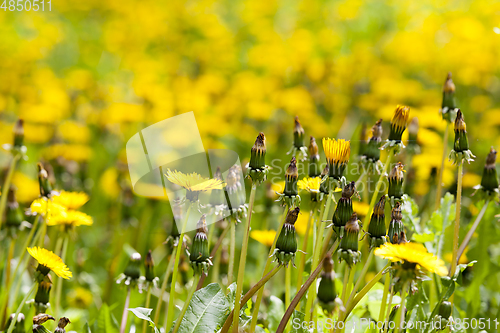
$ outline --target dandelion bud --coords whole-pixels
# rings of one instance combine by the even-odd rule
[[[16,188],[13,186],[11,186],[8,193],[6,215],[6,224],[8,227],[19,228],[24,220],[24,215],[17,201],[16,196]]]
[[[451,303],[448,301],[444,301],[440,304],[438,312],[439,316],[443,317],[443,318],[447,319],[451,316],[451,312],[452,308]]]
[[[14,133],[14,142],[13,147],[18,150],[22,148],[23,147],[24,133],[24,125],[23,127],[24,122],[22,119],[18,119],[15,125],[14,126],[13,135]]]
[[[318,177],[320,174],[320,156],[318,152],[319,150],[315,139],[312,135],[310,138],[310,143],[308,148],[309,154],[309,166],[308,171],[309,177]]]
[[[14,330],[11,332],[16,333],[25,333],[25,327],[24,321],[25,323],[25,317],[23,313],[19,313],[17,317],[17,320],[14,326]],[[11,322],[14,320],[15,314],[11,314],[9,317],[5,327],[7,328],[10,327]],[[7,330],[6,328],[5,332]]]
[[[393,117],[391,121],[390,133],[388,140],[390,141],[394,141],[397,143],[401,143],[401,138],[403,133],[406,128],[410,111],[410,108],[406,106],[402,106],[398,105],[396,109]]]
[[[468,141],[466,128],[466,124],[463,117],[463,114],[459,108],[455,119],[454,128],[455,136],[454,147],[450,154],[450,158],[453,158],[453,163],[461,163],[464,159],[468,162],[472,161],[475,157],[469,149],[469,145]]]
[[[138,253],[133,253],[130,258],[129,262],[124,271],[125,276],[130,279],[133,280],[137,280],[140,278],[141,272],[140,268],[141,264],[141,260],[142,258],[140,254]]]
[[[288,263],[292,260],[292,264],[295,266],[293,261],[297,250],[297,245],[296,232],[294,224],[297,220],[300,209],[299,207],[295,207],[295,208],[288,211],[285,221],[277,240],[276,244],[276,248],[273,255],[280,265],[283,265],[288,267]]]
[[[50,293],[52,286],[52,282],[50,276],[51,275],[47,275],[41,282],[40,281],[37,288],[37,292],[35,296],[35,304],[39,304],[42,305],[42,309],[44,306],[46,310],[47,306],[48,308],[49,298]]]
[[[440,331],[444,330],[448,327],[449,323],[449,319],[451,315],[452,311],[452,306],[450,302],[448,301],[442,301],[439,306],[438,310],[438,314],[434,317],[433,322],[433,328],[434,326],[436,331]]]
[[[340,180],[342,176],[348,163],[350,155],[350,141],[342,139],[335,140],[337,139],[323,138],[323,146],[329,167],[329,176],[337,180]]]
[[[304,130],[299,121],[298,115],[297,117],[296,115],[294,122],[295,120],[293,135],[294,133],[294,147],[296,147],[298,149],[304,147]]]
[[[344,227],[351,218],[353,214],[352,201],[351,197],[356,193],[355,184],[354,180],[344,186],[342,191],[342,195],[338,202],[337,206],[332,219],[334,227],[339,228]]]
[[[333,261],[331,256],[327,256],[323,261],[323,270],[321,274],[321,279],[319,283],[317,296],[319,301],[319,303],[324,310],[329,313],[332,313],[336,307],[337,294],[335,286],[335,280],[333,268]]]
[[[372,128],[372,135],[368,141],[363,155],[368,161],[375,162],[379,161],[380,157],[380,147],[382,140],[382,136],[383,130],[381,124],[383,119],[379,119]]]
[[[455,86],[452,80],[452,74],[448,72],[443,88],[443,98],[442,103],[441,112],[443,119],[451,123],[456,115],[457,109],[455,98]]]
[[[155,278],[154,269],[154,263],[151,250],[149,250],[144,262],[145,268],[145,277],[146,281],[152,282]]]
[[[32,329],[34,333],[39,333],[37,332],[43,333],[48,331],[42,326],[46,321],[51,320],[55,321],[55,318],[47,314],[43,313],[42,313],[33,317],[33,325]]]
[[[189,258],[190,258],[191,265],[196,275],[203,273],[201,272],[207,273],[210,265],[212,265],[210,258],[209,247],[207,235],[208,232],[206,222],[206,214],[203,214],[197,224],[197,231],[195,236],[193,240],[192,246]]]
[[[283,205],[294,206],[300,204],[300,197],[298,194],[298,189],[297,185],[298,179],[298,175],[297,162],[295,157],[292,157],[289,165],[286,170],[285,175],[285,187],[283,193],[278,193],[279,197],[278,201],[281,201]]]
[[[65,317],[63,317],[59,319],[59,322],[57,328],[56,328],[54,333],[65,333],[65,327],[70,323],[71,323],[69,319]]]
[[[41,163],[38,163],[38,178],[40,191],[40,195],[43,197],[47,197],[51,194],[52,188],[51,184],[50,183],[48,174]]]
[[[401,199],[403,195],[404,168],[404,165],[399,161],[393,168],[390,172],[388,176],[388,195],[390,198]]]
[[[487,157],[485,166],[484,167],[483,174],[481,182],[481,189],[489,194],[492,192],[498,192],[499,183],[495,165],[497,153],[492,147]]]
[[[265,158],[266,150],[265,137],[264,133],[260,132],[256,140],[254,145],[251,150],[251,156],[247,171],[249,176],[255,183],[259,184],[265,180],[268,168],[265,164]]]
[[[345,260],[348,265],[352,265],[357,263],[360,259],[361,254],[358,250],[358,239],[360,228],[358,221],[357,214],[353,213],[349,221],[344,228],[344,235],[341,240],[339,248],[340,254],[340,260]]]
[[[368,227],[368,233],[371,239],[371,247],[375,248],[380,246],[386,242],[386,234],[385,215],[384,211],[385,205],[385,195],[383,195],[378,202],[374,207],[373,212],[371,216],[370,223]]]
[[[401,234],[401,232],[404,232],[404,226],[402,222],[402,213],[401,206],[399,202],[396,202],[391,214],[391,221],[389,225],[388,236],[392,244],[399,244],[399,238]]]
[[[326,165],[322,172],[320,176],[323,180],[324,179],[326,180],[322,182],[320,186],[320,192],[326,195],[329,193],[329,189],[330,185],[328,180],[326,178],[328,177],[329,173],[329,167],[327,163]]]

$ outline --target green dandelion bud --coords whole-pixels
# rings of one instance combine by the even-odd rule
[[[399,240],[402,231],[404,234],[404,226],[402,222],[402,213],[401,206],[399,202],[396,202],[391,214],[391,220],[390,222],[387,236],[388,236],[392,244],[399,244]]]
[[[144,262],[145,268],[145,277],[146,281],[152,282],[155,278],[154,269],[154,263],[151,250],[149,250]]]
[[[310,138],[310,143],[308,148],[309,154],[309,164],[308,171],[309,177],[316,177],[320,176],[321,172],[320,171],[320,160],[319,149],[315,139],[312,135]]]
[[[404,169],[404,165],[399,161],[391,170],[388,176],[388,195],[390,198],[401,199],[403,195],[403,188],[404,174],[405,170]]]
[[[333,270],[333,261],[331,256],[327,256],[323,261],[323,270],[321,275],[321,279],[319,283],[317,295],[320,305],[326,313],[331,313],[337,308],[338,304],[338,295],[335,286],[335,274]]]
[[[197,229],[195,237],[194,237],[189,257],[191,264],[195,274],[207,273],[209,268],[212,264],[210,257],[208,240],[207,235],[208,232],[206,222],[206,214],[203,214],[197,224]]]
[[[368,141],[363,155],[365,159],[369,161],[374,163],[380,160],[380,148],[382,140],[382,135],[383,131],[381,123],[382,123],[382,119],[379,119],[372,128],[372,135]]]
[[[55,318],[47,314],[43,313],[42,313],[33,317],[33,325],[32,330],[37,333],[41,333],[48,332],[46,328],[42,326],[46,321],[51,320],[55,321]]]
[[[452,306],[450,302],[448,301],[442,301],[439,307],[438,314],[440,316],[443,318],[448,319],[451,315],[452,310]]]
[[[385,195],[383,195],[373,209],[373,212],[371,216],[370,223],[368,227],[368,233],[370,237],[371,241],[371,247],[375,248],[380,246],[386,242],[386,234],[385,215],[384,211],[385,205]]]
[[[134,280],[138,280],[140,278],[141,274],[141,269],[140,269],[142,257],[139,253],[133,253],[130,258],[129,262],[124,271],[125,276],[130,279]]]
[[[443,88],[443,94],[442,105],[441,110],[442,118],[450,123],[454,121],[457,112],[457,108],[455,98],[455,86],[452,80],[452,74],[448,72]]]
[[[295,157],[292,157],[291,161],[286,170],[285,175],[285,187],[283,193],[277,193],[279,197],[278,201],[282,202],[283,205],[291,206],[295,206],[300,204],[300,197],[298,194],[298,188],[297,184],[298,180],[298,174],[297,161]]]
[[[327,178],[329,174],[329,167],[327,163],[326,165],[322,172],[320,176],[322,179],[326,179],[320,185],[320,192],[324,194],[324,195],[328,195],[329,193],[330,183],[328,179]]]
[[[48,306],[50,293],[52,286],[52,282],[50,276],[51,275],[47,275],[41,282],[40,281],[37,288],[37,292],[35,296],[35,304],[39,304],[42,305],[41,308],[45,308],[45,310]],[[44,312],[46,311],[41,311]]]
[[[360,228],[358,220],[356,213],[353,213],[349,221],[344,228],[344,234],[340,242],[339,250],[340,252],[340,260],[345,260],[347,264],[351,266],[357,263],[360,259],[361,254],[358,250],[358,240]]]
[[[455,119],[454,128],[455,136],[454,147],[450,154],[450,159],[453,159],[453,163],[461,164],[464,159],[469,163],[474,160],[475,157],[470,150],[468,140],[466,128],[466,124],[463,117],[463,114],[459,108]]]
[[[355,184],[354,180],[344,186],[342,191],[342,195],[338,202],[335,212],[333,214],[332,220],[334,228],[337,228],[337,235],[340,227],[344,227],[351,218],[353,214],[352,201],[351,197],[356,193]]]
[[[8,227],[19,228],[24,220],[24,215],[17,201],[16,196],[16,188],[13,186],[11,186],[8,193],[6,215],[6,224]]]
[[[482,179],[479,188],[481,189],[489,195],[490,195],[494,192],[498,194],[499,188],[499,183],[495,164],[496,162],[497,151],[491,146],[490,152],[487,157],[485,165],[483,171]],[[474,187],[477,189],[479,187]]]
[[[295,254],[297,250],[297,245],[296,232],[294,224],[297,220],[300,209],[299,207],[295,207],[294,209],[290,209],[287,213],[286,219],[284,224],[278,237],[276,244],[276,248],[273,254],[274,258],[278,261],[279,265],[287,266],[291,259],[293,265],[295,266],[294,262]]]
[[[14,132],[14,143],[13,145],[14,149],[18,150],[22,148],[23,147],[24,135],[24,125],[23,127],[24,122],[22,119],[18,119],[14,127],[13,134]]]
[[[434,317],[434,326],[436,329],[436,331],[441,331],[448,327],[449,322],[451,314],[452,314],[452,306],[450,302],[448,301],[442,301],[439,306],[438,310],[438,314]]]
[[[70,323],[71,323],[69,319],[65,317],[61,317],[59,320],[57,328],[56,328],[54,333],[65,333],[65,327]]]
[[[52,187],[50,183],[48,174],[41,163],[38,163],[38,177],[40,192],[41,197],[46,197],[50,196],[52,189]]]
[[[25,333],[25,317],[23,313],[19,313],[17,317],[17,320],[14,326],[13,333]],[[10,327],[11,324],[14,319],[15,315],[16,314],[11,314],[9,317],[5,327],[6,328],[5,331],[7,331],[7,328]]]
[[[259,184],[265,180],[266,178],[268,168],[265,163],[266,146],[265,141],[265,137],[264,133],[260,132],[256,140],[254,145],[251,150],[251,156],[250,161],[248,167],[248,176],[255,182]]]
[[[300,149],[305,146],[304,145],[304,130],[299,121],[299,119],[297,115],[294,120],[295,121],[293,135],[294,133],[294,147],[298,149]]]

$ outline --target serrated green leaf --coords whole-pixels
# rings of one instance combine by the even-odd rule
[[[293,323],[300,323],[304,322],[305,318],[305,314],[302,312],[295,310],[293,313],[291,322],[289,323],[291,326],[291,333],[306,333],[309,331],[306,329],[302,328],[302,325],[298,325]]]
[[[222,326],[230,310],[229,298],[217,283],[212,283],[194,293],[193,297],[182,320],[178,333],[199,333],[214,332],[217,328]]]
[[[272,332],[276,331],[283,316],[285,311],[284,306],[284,302],[283,304],[282,300],[277,297],[272,295],[270,298],[270,303],[267,311],[269,323],[269,330]]]

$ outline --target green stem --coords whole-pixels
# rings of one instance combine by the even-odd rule
[[[172,278],[169,298],[168,309],[167,321],[166,326],[166,331],[172,326],[174,315],[175,288],[176,283],[178,274],[178,269],[180,265],[180,257],[182,250],[183,241],[189,216],[190,211],[192,207],[192,203],[190,201],[187,208],[186,215],[183,222],[182,229],[176,250],[173,273],[172,274]]]
[[[10,291],[9,286],[11,285],[11,281],[15,278],[13,276],[11,279],[11,263],[13,256],[14,251],[16,242],[16,238],[11,238],[6,262],[5,277],[5,286],[8,286],[7,287],[4,292],[5,293],[5,297],[8,301],[9,289]],[[3,319],[7,317],[7,306],[0,308],[2,309],[0,315],[0,327],[1,327],[5,326],[4,325]]]
[[[391,282],[391,277],[388,275],[385,280],[384,284],[384,288],[381,306],[380,308],[378,321],[381,322],[384,320],[385,311],[387,304],[387,296],[390,288]]]
[[[407,295],[410,282],[405,282],[403,287],[402,289],[401,302],[400,306],[396,315],[396,318],[398,318],[398,324],[395,330],[395,333],[399,333],[402,327],[402,324],[405,318],[405,310],[404,312],[406,296]]]
[[[9,168],[9,170],[6,177],[3,185],[1,189],[2,191],[1,197],[0,200],[0,229],[1,229],[3,222],[4,218],[4,214],[6,206],[8,194],[13,175],[15,170],[16,164],[20,157],[20,155],[15,155],[12,159]]]
[[[454,225],[454,230],[453,247],[451,267],[450,269],[449,276],[452,277],[455,273],[457,265],[458,243],[459,239],[460,223],[461,199],[462,191],[462,181],[463,165],[463,161],[460,161],[458,168],[458,182],[457,186],[456,205],[456,213]]]
[[[243,284],[245,272],[246,259],[248,246],[249,237],[251,221],[252,214],[255,198],[256,188],[256,184],[253,182],[250,194],[249,203],[248,215],[246,221],[242,247],[240,257],[235,298],[234,311],[237,315],[233,317],[233,332],[238,333],[239,327],[239,322],[240,304],[241,294],[243,290]]]
[[[146,297],[145,308],[149,308],[150,304],[151,294],[151,289],[152,291],[151,285],[148,285],[147,293]],[[148,322],[144,320],[143,323],[142,329],[142,333],[146,333],[147,328],[147,324]]]
[[[489,199],[487,199],[484,204],[481,210],[469,231],[468,232],[458,250],[458,254],[456,258],[457,262],[459,261],[466,247],[470,241],[474,233],[482,219],[485,213],[489,203]]]
[[[125,333],[126,326],[128,317],[128,310],[130,301],[131,289],[129,285],[127,292],[127,295],[125,300],[124,311],[123,309],[121,324],[120,329],[120,333]]]
[[[372,212],[376,202],[378,198],[378,194],[383,183],[384,179],[385,176],[389,169],[392,159],[394,155],[394,147],[393,147],[389,149],[387,158],[384,167],[383,171],[382,171],[378,180],[371,199],[369,208],[364,220],[363,227],[367,230]]]
[[[364,277],[371,264],[371,262],[373,258],[373,250],[370,250],[368,258],[365,264],[364,265],[359,277],[358,278],[354,287],[347,301],[347,303],[351,302],[364,279]],[[351,281],[350,285],[351,283],[352,285],[352,279]]]
[[[12,333],[14,329],[18,317],[20,312],[30,296],[35,290],[37,286],[37,283],[34,283],[32,287],[25,296],[24,298],[19,305],[16,311],[9,327],[8,328],[7,333]]]
[[[236,239],[235,223],[231,220],[229,221],[230,225],[230,251],[229,255],[228,272],[228,285],[231,285],[233,281],[234,271],[234,267],[235,247],[235,237]]]
[[[302,249],[302,253],[300,253],[301,257],[299,264],[299,266],[297,276],[297,288],[295,289],[299,290],[302,284],[303,278],[303,274],[305,266],[306,258],[306,252],[307,252],[309,236],[312,222],[314,215],[315,209],[315,205],[312,206],[308,220],[303,242]]]
[[[442,181],[445,161],[448,149],[448,142],[449,122],[446,122],[445,133],[444,131],[443,140],[443,152],[441,161],[441,165],[439,170],[438,173],[437,185],[435,203],[435,210],[439,209],[442,190]]]
[[[60,308],[60,304],[62,289],[63,279],[60,277],[58,277],[57,282],[56,289],[55,310],[56,317],[59,318],[60,316],[60,312],[59,314]],[[61,258],[64,263],[65,261],[69,239],[69,235],[66,233],[63,237],[63,241],[61,254]]]
[[[384,329],[383,333],[387,333],[388,328],[389,324],[389,318],[391,310],[394,293],[392,289],[393,288],[391,288],[389,301],[386,314],[384,321],[385,322]]]
[[[169,275],[173,265],[175,256],[175,253],[172,253],[167,266],[164,279],[161,286],[160,292],[158,298],[154,320],[155,323],[158,324],[159,317],[163,301],[163,296],[166,289],[167,284]],[[179,239],[179,243],[183,240]]]
[[[343,286],[341,298],[343,304],[346,304],[346,298],[348,281],[350,273],[350,266],[346,263],[345,267],[344,276]]]
[[[189,304],[197,288],[197,285],[196,280],[198,280],[200,276],[197,274],[195,274],[192,285],[188,293],[188,295],[185,302],[184,303],[182,310],[180,314],[177,318],[176,323],[173,330],[173,333],[177,333],[178,330],[181,324],[183,318],[187,310]]]
[[[243,296],[240,302],[240,308],[249,301],[251,297],[265,285],[283,266],[276,266],[256,284]],[[231,327],[234,317],[234,309],[226,319],[226,320],[220,332],[221,333],[227,333]]]
[[[291,270],[292,268],[290,264],[286,269],[285,272],[285,306],[287,309],[290,305],[291,297],[291,290],[290,292],[291,284]],[[289,332],[290,328],[289,324],[285,329],[286,332]]]
[[[314,249],[313,253],[312,266],[310,267],[316,267],[319,261],[323,236],[325,228],[322,224],[327,218],[331,203],[333,194],[333,185],[330,181],[330,188],[326,203],[322,212],[323,214],[320,215],[321,220],[318,223],[318,235]],[[311,288],[308,292],[305,311],[305,321],[309,321],[311,317],[311,311],[313,302],[315,298],[316,288]]]
[[[277,231],[272,245],[269,252],[264,269],[263,276],[265,276],[269,271],[271,267],[272,257],[275,249],[276,243],[286,218],[288,210],[288,207],[286,207],[281,218],[280,224]],[[257,322],[258,317],[258,313],[263,296],[264,288],[258,291],[257,297],[255,302],[253,311],[250,331],[254,333]]]

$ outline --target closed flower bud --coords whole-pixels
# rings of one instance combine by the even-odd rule
[[[358,240],[360,228],[358,221],[357,214],[353,213],[349,221],[344,228],[344,234],[340,242],[339,250],[340,252],[340,260],[345,260],[348,265],[352,265],[357,263],[360,259],[361,254],[358,250]]]
[[[368,227],[368,233],[370,237],[371,241],[371,247],[375,248],[380,246],[386,242],[386,234],[385,215],[384,211],[385,205],[385,195],[383,195],[378,202],[374,207],[373,212],[371,216],[370,223]]]
[[[390,198],[401,199],[403,195],[404,168],[404,165],[399,161],[391,170],[388,176],[388,195]]]
[[[59,322],[57,328],[56,328],[54,333],[65,333],[65,327],[70,323],[71,323],[69,319],[65,317],[63,317],[59,319]]]
[[[461,164],[464,159],[468,162],[472,161],[475,157],[469,149],[468,136],[467,138],[466,124],[463,117],[463,114],[460,109],[458,109],[454,125],[455,138],[454,143],[454,147],[450,154],[450,158],[453,158],[453,162]]]
[[[367,143],[364,151],[364,155],[363,155],[365,159],[371,162],[375,162],[379,161],[380,157],[380,148],[382,140],[382,136],[383,130],[381,124],[383,119],[379,119],[372,128],[372,134]]]
[[[52,282],[50,276],[51,275],[47,275],[41,282],[40,281],[37,288],[37,292],[35,296],[35,304],[39,304],[43,306],[41,307],[47,309],[48,306],[50,293],[52,286]],[[41,311],[44,312],[46,311]]]
[[[17,320],[14,327],[13,333],[25,333],[25,317],[23,313],[19,313],[17,317]],[[11,314],[9,317],[5,327],[5,332],[11,323],[14,319],[15,314]]]
[[[41,313],[33,317],[33,324],[32,331],[38,333],[38,332],[43,333],[48,331],[42,326],[46,321],[51,320],[55,321],[55,318],[49,315],[44,313]]]
[[[293,132],[294,136],[294,147],[298,149],[304,147],[304,130],[299,121],[299,120],[298,116],[295,117],[294,130]]]
[[[497,152],[492,147],[486,161],[484,168],[481,183],[481,189],[489,194],[492,192],[498,192],[499,185],[497,173],[495,165],[496,161]]]
[[[152,282],[155,278],[154,269],[154,263],[151,250],[149,250],[144,262],[145,268],[145,277],[146,281]]]
[[[392,210],[391,216],[391,220],[389,226],[388,234],[387,235],[392,243],[395,244],[399,244],[399,239],[402,231],[403,233],[404,231],[404,226],[402,222],[402,212],[401,207],[399,202],[396,202],[395,206]]]
[[[132,280],[137,280],[140,278],[141,274],[141,268],[140,270],[142,256],[138,253],[133,253],[130,258],[128,264],[125,269],[124,273],[126,277]]]
[[[295,206],[300,204],[300,197],[298,194],[298,189],[297,185],[298,179],[298,171],[296,158],[293,156],[286,170],[285,175],[285,187],[283,193],[278,193],[279,197],[278,201],[282,201],[283,205],[291,206]]]
[[[264,133],[260,132],[256,140],[254,145],[251,150],[251,155],[249,164],[247,170],[248,176],[257,184],[262,183],[266,178],[268,168],[265,163],[266,146],[265,141],[265,137]]]
[[[13,145],[14,149],[18,150],[22,148],[23,147],[24,135],[24,128],[23,124],[24,122],[22,119],[18,119],[14,127],[13,134],[14,132],[14,143]]]
[[[333,225],[337,228],[344,227],[351,218],[353,214],[352,201],[351,197],[356,193],[355,184],[354,180],[344,186],[342,191],[342,195],[338,202],[337,206],[332,218]]]
[[[48,174],[41,163],[38,163],[38,177],[40,192],[41,197],[46,197],[50,196],[52,189],[52,187],[50,183]]]
[[[410,108],[406,106],[402,106],[398,105],[396,109],[393,117],[391,121],[390,131],[388,141],[394,141],[400,144],[402,135],[407,126],[410,110]]]
[[[308,148],[309,154],[309,162],[308,173],[309,177],[316,177],[320,176],[321,173],[320,168],[320,158],[318,146],[317,146],[315,138],[311,136],[310,139],[310,143]]]
[[[452,310],[452,306],[450,302],[448,301],[442,301],[439,307],[438,314],[440,316],[443,318],[448,319],[451,315]]]
[[[189,258],[193,269],[196,274],[207,273],[210,265],[212,265],[210,258],[209,247],[207,235],[206,215],[203,214],[197,224],[196,234],[193,240]]]
[[[319,283],[317,295],[319,303],[324,310],[328,313],[332,313],[335,309],[337,305],[337,299],[338,295],[336,291],[335,284],[335,278],[333,268],[333,261],[331,256],[327,256],[323,261],[323,270],[321,274],[321,279]]]
[[[294,225],[298,217],[300,211],[300,207],[295,207],[294,209],[290,209],[287,213],[286,219],[284,224],[278,237],[276,244],[276,248],[273,255],[280,265],[283,265],[288,267],[288,263],[292,260],[292,264],[295,266],[293,261],[297,250],[297,243],[295,226]]]
[[[455,86],[452,80],[452,74],[448,72],[443,88],[443,96],[442,103],[441,112],[443,119],[449,122],[453,121],[456,115],[457,109],[455,98]]]
[[[6,211],[6,224],[8,227],[19,228],[24,220],[24,215],[17,201],[16,196],[16,188],[12,185],[9,190],[8,195]]]

